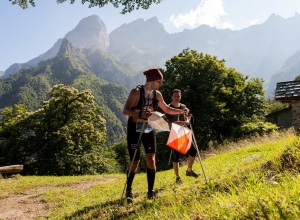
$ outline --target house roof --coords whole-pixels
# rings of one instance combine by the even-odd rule
[[[277,83],[275,94],[275,99],[278,100],[285,102],[290,102],[294,100],[300,100],[300,81],[288,81],[286,82],[281,82]]]

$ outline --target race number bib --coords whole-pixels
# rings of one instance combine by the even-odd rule
[[[140,132],[147,133],[151,132],[153,129],[148,123],[148,121],[142,119],[138,119],[136,123],[136,132]],[[144,126],[143,124],[144,122]]]

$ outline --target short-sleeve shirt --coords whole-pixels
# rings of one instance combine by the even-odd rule
[[[166,114],[166,118],[169,123],[171,123],[177,121],[185,121],[184,116],[183,114],[173,115]],[[169,104],[170,107],[178,109],[182,109],[185,108],[185,105],[184,105],[180,103],[179,107],[176,107],[171,104]]]

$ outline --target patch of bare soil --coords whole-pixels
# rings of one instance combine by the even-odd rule
[[[41,194],[47,190],[55,188],[54,186],[44,186],[32,189],[31,189],[18,194],[13,194],[6,198],[0,199],[0,220],[31,220],[35,219],[39,217],[44,217],[48,214],[49,208],[49,204],[45,203],[41,198]],[[115,180],[113,178],[108,178],[102,177],[96,180],[87,181],[83,181],[79,183],[75,183],[67,186],[66,187],[74,189],[80,191],[84,191],[94,186],[100,182],[109,181]],[[3,179],[0,181],[7,181],[9,180]]]

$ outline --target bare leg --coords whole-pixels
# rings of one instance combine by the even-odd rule
[[[132,160],[129,164],[128,170],[129,168],[130,170],[130,166],[131,168],[130,172],[136,172],[137,169],[139,165],[140,161],[139,159],[138,161],[134,161],[132,162]],[[132,163],[132,165],[130,164]]]
[[[188,168],[186,172],[187,177],[188,176],[192,176],[197,178],[199,175],[199,174],[195,172],[192,168],[193,165],[195,160],[195,157],[189,156],[188,161]]]
[[[189,156],[188,159],[188,171],[191,171],[192,169],[193,163],[194,165],[195,157]]]
[[[180,176],[179,175],[179,162],[173,162],[173,167],[176,177]]]
[[[154,170],[156,170],[155,155],[155,153],[147,153],[146,156],[146,160],[147,168]]]

